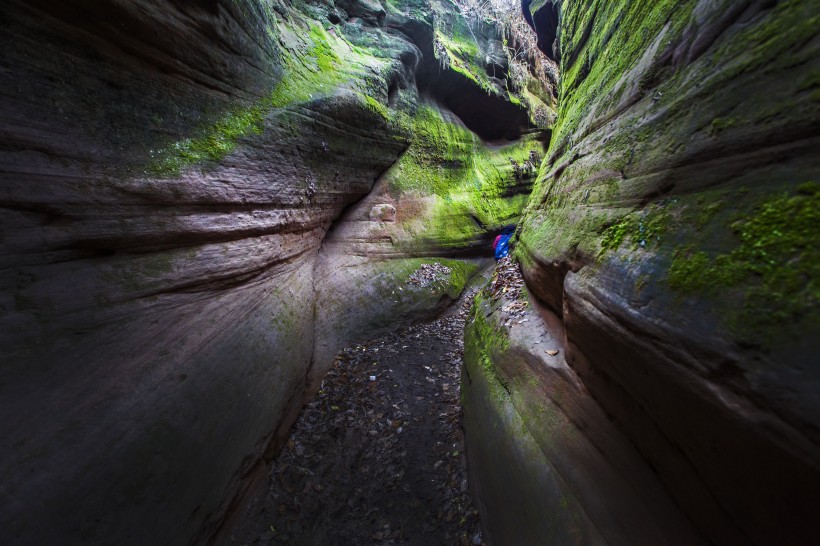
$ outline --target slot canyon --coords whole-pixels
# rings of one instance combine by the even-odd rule
[[[810,545],[820,533],[820,0],[4,0],[0,13],[0,417],[0,545],[484,545],[505,546]]]

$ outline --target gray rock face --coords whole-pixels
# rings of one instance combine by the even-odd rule
[[[82,3],[22,3],[5,6],[3,69],[15,76],[3,80],[2,219],[2,394],[2,528],[10,543],[182,543],[213,525],[268,448],[282,435],[302,403],[313,350],[314,263],[325,231],[344,207],[369,191],[376,177],[394,161],[405,145],[352,94],[324,94],[265,112],[258,129],[240,135],[204,166],[183,167],[179,176],[158,175],[154,156],[172,140],[183,148],[189,135],[261,100],[281,77],[280,46],[265,30],[277,16],[254,3],[217,3],[188,7],[122,2],[99,6]]]
[[[566,368],[560,378],[547,376],[533,356],[540,352],[504,330],[480,343],[467,370],[482,370],[500,386],[508,381],[511,404],[472,394],[485,418],[468,418],[468,448],[482,457],[481,438],[491,434],[487,407],[496,406],[495,416],[514,414],[524,423],[519,442],[539,445],[544,465],[562,478],[560,487],[541,487],[532,502],[550,504],[570,489],[590,516],[596,504],[580,483],[608,464],[624,476],[630,464],[602,449],[570,468],[561,465],[577,448],[570,440],[553,450],[567,420],[587,437],[625,437],[701,539],[717,544],[805,544],[818,534],[814,508],[820,501],[820,397],[817,332],[820,321],[815,279],[820,257],[816,225],[818,161],[817,50],[816,3],[704,2],[562,2],[559,35],[562,70],[562,101],[553,139],[519,232],[517,253],[530,293],[560,320]],[[626,544],[675,543],[672,537],[648,541],[604,524],[594,526],[605,542]],[[510,543],[513,515],[502,510],[486,520],[498,544]],[[538,407],[557,407],[560,419],[540,425]],[[518,476],[506,485],[529,496],[533,485]],[[591,400],[603,411],[598,418],[575,410]],[[654,486],[640,485],[630,494],[648,496]],[[571,535],[576,525],[570,517],[558,526]],[[610,515],[625,496],[611,493]],[[506,315],[495,310],[489,319],[501,324]],[[568,377],[581,383],[568,390],[561,386]],[[486,464],[480,482],[495,479]],[[519,460],[511,447],[504,465]],[[602,415],[614,432],[601,433]],[[547,539],[523,543],[565,543]]]

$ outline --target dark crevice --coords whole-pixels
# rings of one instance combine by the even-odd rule
[[[554,60],[559,60],[557,41],[559,17],[559,9],[557,4],[551,0],[546,2],[544,5],[533,13],[530,11],[532,0],[521,0],[521,8],[525,19],[529,25],[535,32],[537,36],[537,48],[548,57]]]
[[[482,88],[476,83],[453,69],[442,67],[434,53],[433,27],[414,22],[392,27],[409,38],[418,48],[421,54],[421,61],[416,71],[417,83],[420,94],[425,95],[453,112],[472,131],[485,141],[515,141],[532,128],[527,111],[522,107],[512,104],[506,97]]]
[[[396,106],[398,91],[398,83],[396,79],[393,79],[390,83],[388,87],[387,97],[388,99],[388,106],[392,108]]]

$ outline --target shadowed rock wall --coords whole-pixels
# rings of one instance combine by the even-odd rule
[[[6,2],[1,10],[0,157],[0,346],[0,435],[0,524],[6,544],[178,544],[212,537],[224,515],[263,472],[259,462],[274,453],[327,361],[348,338],[368,335],[367,323],[335,335],[333,318],[315,321],[317,298],[357,300],[370,286],[344,286],[318,293],[315,270],[323,238],[344,209],[363,197],[410,144],[418,97],[416,73],[424,63],[449,71],[423,56],[419,45],[432,44],[434,24],[428,2],[338,2],[236,1],[156,2],[151,0]],[[458,263],[452,277],[405,299],[415,318],[436,312],[442,299],[456,297],[474,266]],[[450,251],[451,241],[425,240],[426,251],[392,255],[434,256]],[[379,301],[378,316],[406,320],[397,301]],[[482,239],[492,226],[480,226],[469,235]],[[393,266],[403,282],[413,267]],[[314,344],[330,337],[317,358]],[[513,123],[528,125],[525,115]]]
[[[369,191],[376,177],[396,159],[404,144],[355,93],[319,89],[314,95],[273,103],[275,86],[287,76],[287,46],[310,52],[315,43],[288,34],[311,29],[302,16],[273,3],[23,3],[4,6],[2,169],[3,245],[2,298],[2,526],[8,543],[183,543],[221,515],[237,487],[301,406],[312,351],[314,262],[325,230],[344,207]],[[386,80],[395,67],[382,67]]]
[[[551,502],[567,494],[563,531],[574,537],[573,510],[577,500],[604,543],[675,543],[674,537],[641,541],[640,528],[615,530],[607,518],[617,507],[598,512],[583,480],[606,468],[630,475],[617,451],[591,451],[573,467],[562,466],[566,456],[579,453],[576,441],[556,449],[550,438],[560,437],[565,421],[598,446],[614,434],[630,442],[672,502],[705,541],[722,544],[805,544],[819,531],[812,511],[820,500],[818,327],[820,323],[817,284],[820,249],[816,229],[820,207],[818,148],[818,2],[561,2],[558,36],[562,73],[559,120],[519,232],[517,252],[528,288],[561,328],[544,327],[567,364],[560,378],[546,377],[539,366],[545,352],[536,344],[517,344],[504,310],[488,310],[498,334],[481,338],[479,325],[468,326],[468,339],[481,339],[467,363],[471,377],[488,368],[503,396],[496,402],[477,387],[467,408],[468,443],[473,459],[489,459],[495,451],[478,441],[489,434],[487,422],[469,415],[515,413],[524,425],[508,435],[524,444],[539,444],[544,467],[551,467],[560,480],[558,488],[544,482],[533,502]],[[486,519],[496,544],[507,544],[516,514],[503,509]],[[531,397],[558,411],[556,419],[544,419]],[[602,413],[579,416],[578,407],[594,400]],[[566,543],[537,532],[533,543]],[[493,480],[488,466],[476,474],[481,483]],[[629,493],[641,497],[654,488],[641,486]],[[609,497],[610,505],[621,505],[624,493]],[[519,478],[520,491],[532,491],[532,485]]]

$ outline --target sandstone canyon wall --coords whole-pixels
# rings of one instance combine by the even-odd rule
[[[818,535],[816,507],[820,501],[820,368],[818,364],[818,299],[820,134],[818,2],[707,1],[621,2],[589,0],[574,2],[528,1],[534,20],[560,20],[553,44],[561,65],[558,123],[518,234],[517,252],[527,286],[514,296],[485,291],[473,311],[466,335],[465,420],[472,475],[480,490],[484,520],[495,544],[806,544]]]
[[[506,84],[498,34],[489,27],[475,36],[450,2],[346,0],[301,2],[212,0],[161,2],[152,0],[5,2],[0,13],[3,39],[0,92],[1,320],[0,413],[3,417],[0,462],[0,526],[5,544],[178,544],[210,541],[222,518],[259,475],[341,344],[403,321],[429,316],[458,294],[483,255],[489,231],[517,219],[532,181],[515,177],[509,160],[542,148],[534,138],[517,139],[539,128]],[[421,263],[445,260],[450,270],[429,287],[408,286],[407,278]],[[433,171],[452,173],[442,185],[430,186]],[[367,202],[348,208],[370,192],[378,179],[379,192]],[[441,152],[433,157],[417,152],[425,145]],[[474,150],[484,153],[480,166],[471,160]],[[491,149],[479,137],[505,143]]]
[[[342,344],[435,313],[461,292],[500,227],[520,221],[516,252],[524,275],[505,293],[494,283],[479,296],[466,331],[464,400],[470,465],[487,529],[494,544],[805,544],[817,533],[813,509],[819,502],[818,272],[818,1],[522,1],[542,53],[562,63],[558,105],[550,81],[514,73],[498,28],[465,20],[450,0],[201,0],[9,1],[1,9],[0,100],[0,416],[0,526],[5,544],[176,544],[209,542],[272,456]],[[429,286],[407,282],[417,267],[435,261],[447,267]],[[524,165],[544,159],[537,177]]]

